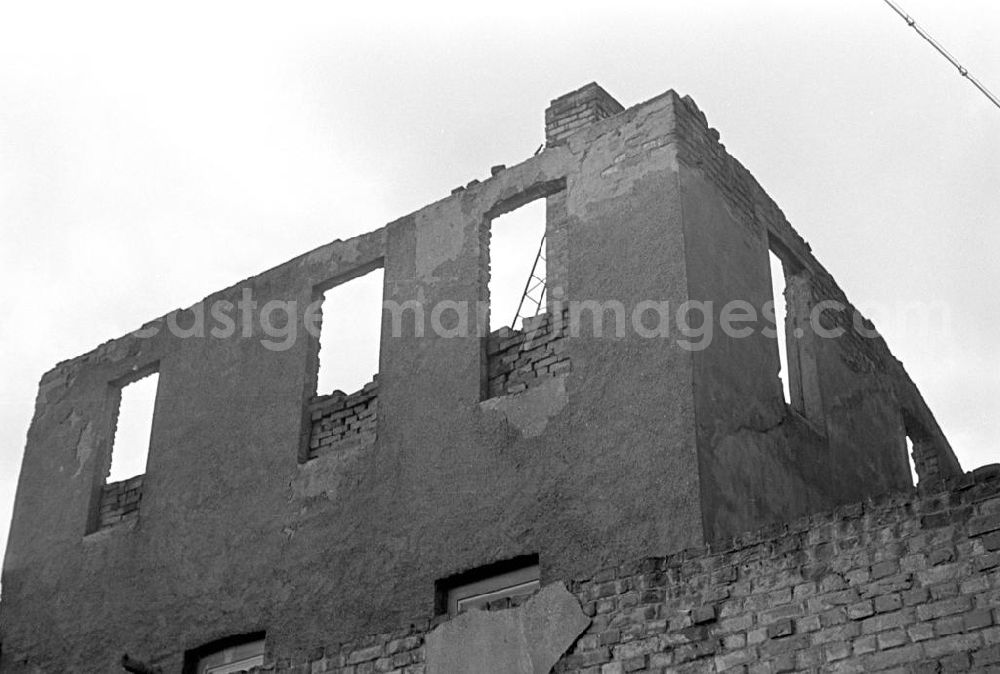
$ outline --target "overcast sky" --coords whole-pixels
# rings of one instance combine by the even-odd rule
[[[324,243],[371,230],[448,194],[452,188],[529,157],[543,140],[543,112],[549,100],[595,79],[628,107],[672,88],[695,99],[728,148],[759,180],[852,299],[877,325],[922,391],[966,470],[998,459],[996,439],[1000,424],[1000,305],[995,294],[1000,233],[1000,113],[879,0],[672,3],[649,3],[360,3],[350,12],[332,3],[3,3],[0,7],[0,282],[5,303],[0,330],[0,545],[4,542],[38,378],[58,361],[77,356],[152,319]],[[904,7],[987,85],[1000,92],[1000,11],[995,3],[904,0]],[[918,302],[951,316],[924,329],[899,317]]]

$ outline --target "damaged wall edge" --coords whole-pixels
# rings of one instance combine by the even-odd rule
[[[565,583],[597,630],[615,615],[626,621],[663,609],[665,579],[684,579],[672,592],[697,592],[707,578],[680,572],[720,557],[672,556],[770,525],[782,527],[909,486],[904,435],[915,436],[922,495],[934,493],[961,469],[917,389],[882,341],[848,333],[844,340],[813,343],[821,413],[805,418],[782,403],[774,339],[725,339],[699,353],[681,348],[677,324],[662,338],[555,333],[564,311],[554,303],[530,321],[545,348],[482,331],[476,311],[471,334],[442,336],[418,323],[417,313],[383,313],[378,382],[342,409],[328,399],[315,402],[315,345],[306,337],[274,351],[259,324],[222,338],[179,336],[216,302],[269,301],[312,303],[317,289],[383,266],[383,306],[477,305],[484,300],[484,221],[536,198],[546,197],[547,277],[562,302],[614,300],[629,308],[650,299],[678,306],[689,300],[764,299],[770,291],[766,260],[770,236],[804,269],[802,302],[847,298],[759,185],[724,149],[696,105],[672,91],[626,109],[594,83],[555,101],[546,116],[546,149],[368,234],[327,244],[61,364],[42,377],[19,480],[0,603],[3,671],[106,670],[119,665],[111,654],[127,652],[167,671],[179,671],[184,653],[233,635],[265,630],[270,669],[284,672],[326,643],[355,644],[329,657],[328,671],[374,662],[420,671],[428,623],[404,629],[414,616],[433,616],[436,580],[528,553],[537,553],[544,587]],[[84,535],[110,445],[108,385],[157,361],[160,392],[138,512],[126,525]],[[684,604],[677,624],[655,617],[659,635],[647,645],[601,644],[594,631],[574,639],[564,672],[613,661],[654,662],[655,647],[699,649],[713,619]],[[672,560],[636,586],[616,573],[599,577],[596,570],[652,556]],[[331,440],[311,460],[301,452],[313,431],[312,414]],[[986,560],[984,538],[970,534],[955,554]],[[357,431],[354,438],[331,418],[340,413]],[[924,526],[904,517],[901,528]]]

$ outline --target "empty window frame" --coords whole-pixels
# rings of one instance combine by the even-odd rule
[[[566,232],[565,178],[533,184],[523,191],[497,203],[485,214],[480,234],[481,266],[484,281],[481,299],[489,306],[489,332],[505,326],[520,329],[521,319],[545,312],[549,289],[554,286],[560,291],[565,280]]]
[[[318,290],[318,299],[322,298],[322,320],[320,326],[315,394],[326,395],[338,390],[347,393],[359,390],[378,374],[381,332],[383,285],[383,269],[379,266],[340,283]]]
[[[772,242],[769,248],[769,264],[776,329],[776,339],[780,370],[779,374],[783,399],[792,409],[822,427],[823,414],[816,353],[819,347],[818,338],[811,326],[811,305],[808,274],[799,262],[778,242]]]
[[[540,573],[537,555],[528,555],[481,567],[437,582],[437,613],[453,615],[472,609],[485,609],[490,604],[499,600],[528,597],[540,588]]]
[[[529,373],[522,367],[523,377],[511,378],[512,366],[527,337],[540,338],[548,331],[560,331],[562,312],[555,317],[547,315],[553,301],[561,302],[565,292],[566,270],[566,206],[565,179],[535,183],[524,191],[499,202],[485,213],[480,229],[480,302],[485,305],[486,331],[482,340],[481,399],[519,392],[539,380],[535,375],[553,376],[558,371],[547,369],[554,362],[538,363],[538,372]],[[561,373],[569,368],[568,356],[563,356],[556,365]],[[524,321],[533,317],[532,329],[526,331]],[[545,361],[550,354],[538,353],[536,361]],[[549,349],[559,352],[553,340]]]
[[[906,450],[910,474],[911,483],[914,487],[918,486],[919,478],[914,455],[914,444],[911,437],[907,434],[905,437]]]
[[[787,295],[786,276],[784,266],[781,260],[773,250],[769,250],[769,262],[776,330],[776,336],[779,358],[779,377],[780,378],[784,402],[789,403],[791,399],[789,376],[787,333],[788,316],[786,299]]]
[[[150,442],[155,403],[158,386],[158,373],[154,366],[134,376],[114,385],[113,395],[112,443],[109,472],[106,479],[107,483],[120,482],[145,473]]]
[[[545,310],[546,268],[544,241],[546,230],[546,198],[540,197],[513,210],[495,217],[489,222],[487,254],[489,277],[487,289],[491,331],[504,326],[521,329],[521,320],[525,317],[530,317]]]
[[[189,651],[185,654],[184,674],[232,674],[264,665],[265,641],[263,632],[254,634],[233,636],[222,639]]]
[[[939,460],[935,442],[933,436],[926,431],[927,426],[921,421],[919,416],[904,408],[902,412],[903,430],[905,446],[910,472],[910,482],[915,488],[922,482],[933,480],[939,475]]]

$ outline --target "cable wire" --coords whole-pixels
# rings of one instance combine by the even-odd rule
[[[978,89],[995,105],[1000,109],[1000,101],[997,97],[962,66],[948,51],[921,27],[904,11],[895,3],[891,0],[884,0],[900,17],[937,51],[949,61],[957,69],[961,76],[967,79]]]

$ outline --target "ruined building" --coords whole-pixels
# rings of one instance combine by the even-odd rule
[[[368,234],[334,241],[59,365],[43,376],[26,448],[3,572],[0,667],[5,672],[115,672],[123,665],[140,672],[375,672],[872,671],[886,667],[984,668],[1000,661],[1000,477],[989,467],[965,475],[913,382],[747,170],[729,154],[692,100],[671,91],[627,110],[593,83],[553,101],[545,116],[545,150]],[[312,336],[270,349],[255,318],[219,334],[193,336],[169,330],[214,307],[278,301],[306,307],[324,292],[378,269],[383,270],[383,311],[378,376],[360,391],[317,396],[318,342]],[[489,313],[491,224],[500,215],[544,198],[546,301],[514,331]],[[153,372],[159,379],[145,474],[120,482],[107,481],[122,389]],[[763,315],[746,316],[772,299],[771,254],[780,260],[788,309],[775,340]],[[787,346],[787,396],[779,376],[780,344]],[[920,486],[910,481],[909,445]]]

